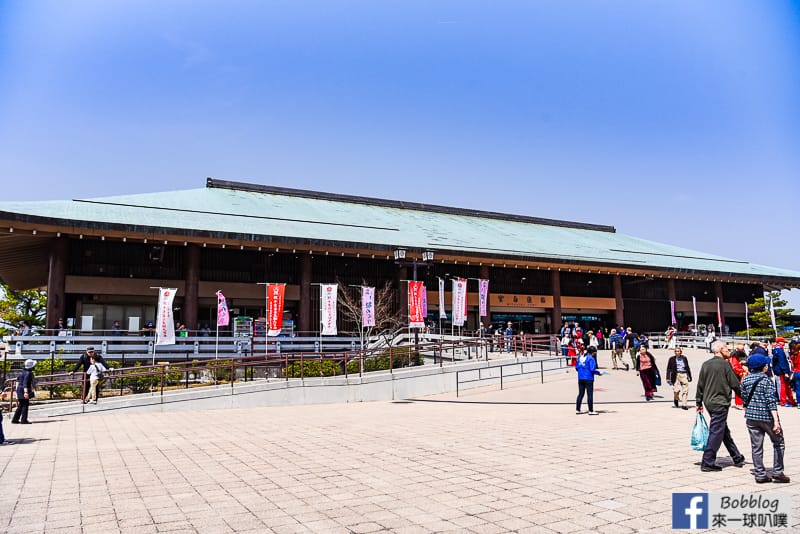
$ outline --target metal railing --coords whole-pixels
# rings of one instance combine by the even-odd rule
[[[178,361],[174,360],[128,367],[112,367],[105,372],[99,395],[105,398],[141,393],[164,395],[165,391],[229,383],[232,391],[236,382],[300,379],[301,383],[305,378],[362,376],[373,371],[393,373],[397,368],[449,364],[478,359],[488,360],[489,352],[486,340],[466,338],[453,340],[439,340],[420,343],[417,349],[411,345],[393,346],[361,351],[271,353]],[[48,403],[85,399],[89,385],[85,373],[76,374],[62,372],[36,376],[35,383],[39,401],[45,392],[49,392]],[[9,408],[13,407],[16,377],[6,381],[11,387]]]
[[[508,378],[524,376],[525,375],[539,373],[541,378],[541,383],[544,383],[544,375],[546,371],[555,371],[567,368],[566,360],[562,357],[549,357],[536,360],[517,362],[458,371],[456,373],[456,398],[460,396],[461,385],[491,380],[499,381],[500,390],[504,390],[504,380]],[[518,372],[508,373],[505,369],[514,369],[519,368]],[[475,377],[462,380],[461,376],[470,376]]]

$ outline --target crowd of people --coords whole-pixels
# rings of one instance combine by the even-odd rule
[[[779,336],[773,340],[763,339],[750,345],[738,344],[732,349],[723,340],[713,340],[710,348],[714,356],[703,363],[698,376],[695,400],[696,412],[709,414],[708,438],[700,465],[703,472],[723,470],[716,460],[718,451],[724,444],[735,467],[745,466],[746,458],[736,445],[727,422],[730,406],[743,411],[751,446],[753,473],[756,483],[785,483],[791,481],[784,473],[783,459],[785,444],[777,406],[797,407],[800,396],[800,337],[795,336],[791,341]],[[559,334],[562,353],[575,368],[578,380],[578,395],[576,399],[576,414],[598,415],[594,408],[594,378],[603,374],[598,370],[596,345],[586,346],[579,324],[565,325]],[[623,355],[628,351],[643,388],[646,401],[651,401],[661,382],[661,375],[645,336],[634,333],[630,327],[613,329],[609,338],[612,369],[630,369]],[[689,409],[689,384],[693,379],[689,361],[667,330],[664,348],[674,351],[666,366],[666,381],[673,391],[674,408]],[[773,467],[768,471],[763,464],[763,448],[766,436],[773,445]],[[588,412],[580,411],[584,398],[588,399]]]

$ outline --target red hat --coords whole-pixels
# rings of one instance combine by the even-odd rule
[[[785,338],[781,337],[777,337],[775,340],[776,343],[785,343]]]

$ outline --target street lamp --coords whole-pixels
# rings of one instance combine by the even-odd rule
[[[417,269],[418,261],[415,256],[410,262],[405,260],[407,250],[399,247],[394,249],[393,253],[396,265],[405,267],[410,265],[413,269],[413,281],[417,282]],[[427,264],[432,263],[434,259],[434,252],[426,249],[422,254],[422,263]],[[418,338],[419,329],[415,328],[415,350],[418,355],[419,352],[419,336]]]

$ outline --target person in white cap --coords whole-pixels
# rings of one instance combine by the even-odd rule
[[[34,379],[33,368],[36,364],[35,360],[29,359],[24,362],[24,369],[17,380],[16,394],[18,398],[18,405],[12,419],[12,424],[30,424],[28,417],[28,413],[30,401],[34,396],[33,381]]]

